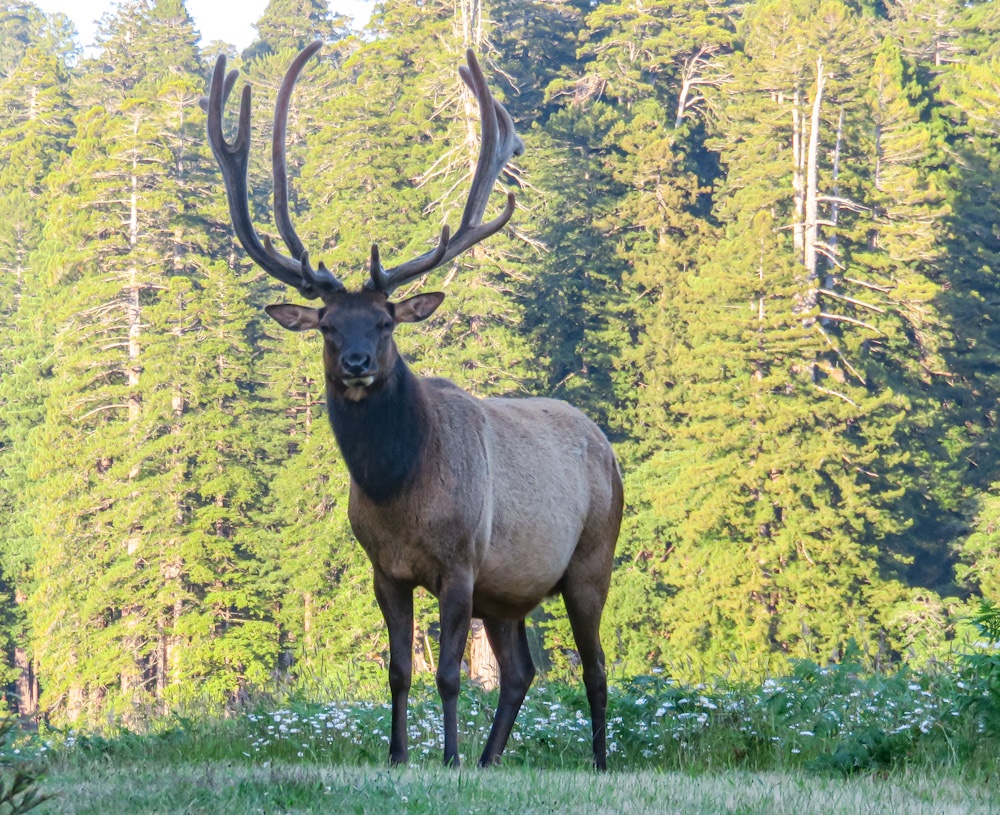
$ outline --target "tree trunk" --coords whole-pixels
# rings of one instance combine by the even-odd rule
[[[796,87],[792,102],[792,148],[793,170],[792,182],[793,188],[793,246],[800,259],[803,255],[804,239],[803,235],[805,218],[804,199],[804,154],[802,145],[803,129],[801,110],[801,92]]]
[[[180,658],[180,652],[183,645],[183,638],[174,633],[167,639],[166,663],[168,674],[167,685],[179,685],[182,680],[182,674]],[[183,601],[178,593],[174,600],[172,612],[171,631],[175,633],[178,629],[184,606]]]
[[[128,283],[126,295],[127,345],[127,363],[128,405],[130,432],[134,434],[141,417],[142,401],[139,387],[140,383],[141,365],[139,360],[141,349],[140,272],[134,260],[128,270]],[[141,633],[137,631],[139,617],[137,608],[126,606],[121,609],[122,625],[125,633],[122,639],[122,647],[131,660],[123,669],[120,678],[120,685],[123,696],[127,698],[142,686],[143,667],[142,662],[143,641]],[[138,207],[138,173],[137,158],[133,155],[132,164],[129,221],[129,248],[134,252],[139,242]],[[134,556],[142,544],[142,530],[138,524],[128,531],[126,542],[127,556]],[[131,482],[139,476],[139,465],[135,464],[130,470],[128,477]],[[140,115],[136,112],[133,123],[133,135],[137,136],[140,123]]]
[[[839,183],[840,162],[842,149],[844,120],[845,116],[843,107],[841,107],[838,122],[832,168],[833,198],[829,219],[834,228],[837,226],[839,218],[839,198],[840,194]],[[828,270],[823,286],[827,289],[833,289],[835,278],[837,242],[837,234],[832,228],[826,241],[829,247]]]
[[[141,397],[139,392],[140,366],[139,362],[141,325],[140,312],[140,291],[139,272],[137,266],[133,263],[129,270],[129,279],[126,310],[128,327],[128,368],[127,372],[129,391],[129,421],[134,424],[139,418],[141,411]],[[131,181],[129,236],[130,251],[135,251],[139,241],[138,212],[138,182],[136,160],[134,157]],[[139,125],[139,118],[137,113],[134,124],[137,133]]]
[[[413,641],[414,645],[413,670],[416,673],[427,673],[433,671],[433,656],[430,651],[429,646],[425,633],[420,627],[418,621],[414,617],[413,626]]]
[[[310,659],[315,652],[315,638],[313,620],[313,614],[314,600],[312,592],[305,592],[303,595],[303,651]]]
[[[471,634],[469,672],[471,681],[484,690],[492,690],[499,686],[499,667],[488,641],[484,625],[481,619],[472,619]]]
[[[818,57],[817,62],[816,87],[812,107],[806,161],[805,211],[803,261],[806,268],[809,285],[816,286],[818,282],[817,273],[817,253],[816,244],[818,240],[818,160],[820,136],[820,115],[825,85],[825,76],[822,58]],[[815,300],[815,295],[809,295]]]
[[[479,53],[484,37],[482,0],[458,0],[458,14],[454,17],[461,26],[461,36],[464,47],[474,49]]]
[[[20,646],[16,646],[14,652],[14,666],[18,673],[15,683],[15,691],[17,695],[17,707],[19,715],[26,717],[34,716],[38,707],[38,684],[33,662],[30,658],[27,651]]]
[[[678,101],[674,125],[674,129],[679,129],[682,123],[687,104],[687,100],[691,87],[691,81],[686,70],[682,81]]]
[[[76,721],[82,714],[84,707],[85,694],[83,685],[78,681],[74,681],[70,686],[67,693],[66,711],[67,719],[71,722]],[[75,666],[77,661],[75,655],[71,655],[70,662]]]
[[[15,692],[17,696],[17,706],[20,716],[33,716],[37,712],[39,692],[34,660],[30,657],[28,651],[18,643],[14,650],[14,666],[18,673],[15,682]],[[22,589],[18,588],[15,592],[15,603],[20,606],[26,602],[27,596]]]

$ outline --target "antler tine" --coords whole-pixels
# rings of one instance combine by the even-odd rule
[[[272,134],[272,165],[274,216],[279,233],[292,256],[301,260],[303,275],[320,294],[344,290],[344,285],[320,263],[319,268],[314,271],[308,261],[308,255],[291,222],[288,207],[288,189],[286,151],[287,116],[294,87],[306,63],[323,45],[323,40],[315,40],[303,49],[290,65],[280,86],[276,101]]]
[[[482,130],[480,155],[460,227],[453,241],[457,243],[461,235],[467,243],[459,252],[499,230],[513,214],[513,194],[508,194],[508,204],[504,212],[478,232],[490,193],[500,173],[512,157],[524,153],[524,144],[515,131],[514,124],[507,110],[492,97],[484,75],[473,52],[470,48],[467,52],[468,69],[463,66],[459,70],[460,76],[479,102]]]
[[[506,206],[501,214],[484,225],[482,220],[491,192],[502,170],[513,156],[522,154],[525,146],[515,131],[513,120],[503,106],[494,99],[473,51],[469,49],[466,54],[468,65],[459,68],[460,75],[479,103],[481,126],[481,142],[479,158],[460,226],[452,238],[446,226],[442,231],[441,240],[436,248],[414,259],[387,270],[382,269],[376,245],[372,251],[371,279],[365,286],[389,293],[396,288],[448,262],[472,246],[500,230],[510,220],[515,208],[515,196],[513,192],[508,193]]]
[[[438,244],[435,248],[409,261],[386,270],[382,267],[377,244],[372,245],[370,270],[371,280],[365,284],[367,288],[373,288],[377,291],[382,291],[388,294],[401,285],[426,273],[447,261],[445,257],[450,246],[450,229],[446,224],[442,229]]]
[[[291,226],[287,210],[287,174],[281,175],[283,205],[279,206],[279,175],[275,168],[275,207],[279,230],[293,257],[288,257],[278,252],[268,238],[261,239],[254,228],[250,214],[247,178],[250,144],[251,103],[252,93],[249,84],[243,88],[236,136],[231,144],[225,139],[222,123],[223,110],[238,76],[238,70],[225,75],[226,57],[220,54],[214,70],[206,107],[208,139],[223,176],[231,220],[237,237],[250,258],[270,275],[295,288],[306,298],[326,297],[345,288],[343,284],[321,265],[319,270],[313,270],[309,263],[308,255]],[[290,97],[291,88],[301,69],[300,63],[285,94]],[[318,49],[317,43],[313,43],[306,50],[309,57]],[[288,99],[284,103],[285,113],[282,117],[282,131],[287,113]],[[284,172],[284,151],[282,137],[281,165]],[[288,80],[286,75],[283,91]]]

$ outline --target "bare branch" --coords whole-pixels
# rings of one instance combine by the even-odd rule
[[[824,295],[862,307],[881,314],[886,314],[886,309],[824,288],[817,290]]]
[[[881,334],[885,333],[876,327],[863,321],[848,316],[821,312],[819,316],[822,319],[826,319],[836,321],[845,322],[869,329],[876,333]]]
[[[120,409],[126,409],[130,407],[130,405],[126,403],[124,404],[115,404],[105,405],[91,410],[81,416],[77,417],[76,421],[82,421],[94,414],[102,412]]]
[[[827,333],[819,322],[815,322],[814,324],[827,343],[836,354],[841,362],[852,376],[856,378],[859,383],[864,386],[867,384],[864,378],[846,358]]]
[[[842,280],[883,293],[887,293],[893,290],[896,286],[881,286],[854,278],[844,276]]]
[[[826,257],[833,265],[842,270],[846,268],[836,257],[836,248],[827,243],[822,241],[816,241],[814,244],[814,249],[819,253]]]
[[[859,204],[851,199],[844,198],[839,196],[823,195],[817,195],[816,202],[833,203],[850,210],[861,213],[866,213],[871,212],[871,208]]]
[[[845,395],[833,390],[821,386],[817,384],[813,383],[815,388],[819,391],[823,393],[837,397],[850,404],[855,407],[857,407],[857,403]]]

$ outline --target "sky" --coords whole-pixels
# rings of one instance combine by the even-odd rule
[[[186,0],[186,5],[205,44],[217,39],[231,44],[241,50],[251,43],[256,33],[252,26],[259,18],[267,5],[267,0]],[[93,44],[97,20],[116,6],[115,0],[34,0],[35,4],[47,13],[62,12],[72,19],[80,35],[80,44],[85,47]],[[375,0],[328,0],[331,11],[354,17],[359,24],[366,23]]]

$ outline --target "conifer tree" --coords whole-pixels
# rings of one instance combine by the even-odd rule
[[[628,676],[660,664],[684,674],[741,659],[743,671],[783,669],[786,656],[835,659],[853,636],[874,660],[916,660],[946,645],[954,612],[968,598],[995,593],[997,453],[1000,152],[996,126],[1000,15],[991,1],[757,0],[746,4],[560,0],[384,2],[360,37],[313,0],[272,0],[258,23],[258,40],[243,55],[227,54],[255,89],[250,204],[259,231],[273,235],[268,124],[277,87],[296,51],[317,36],[328,42],[296,87],[287,134],[292,218],[311,254],[360,286],[374,241],[388,264],[424,252],[460,214],[477,148],[477,114],[455,73],[471,45],[527,145],[500,182],[517,192],[518,210],[506,231],[419,285],[449,294],[434,320],[400,333],[400,346],[421,372],[447,376],[475,393],[562,396],[594,416],[616,441],[630,503],[604,623],[612,669]],[[136,701],[166,707],[195,692],[225,702],[276,679],[303,687],[364,671],[379,676],[386,643],[370,587],[370,568],[346,521],[347,475],[326,422],[318,338],[275,330],[260,307],[296,296],[252,265],[233,240],[218,170],[208,150],[197,99],[205,90],[206,58],[181,0],[127,0],[102,20],[99,54],[79,58],[66,20],[19,1],[0,6],[0,625],[6,661],[0,675],[25,713],[40,699],[54,717],[124,711]],[[545,628],[543,669],[572,671],[572,641],[558,601],[535,615],[530,636]],[[418,665],[433,666],[436,610],[427,595],[417,600]]]
[[[957,373],[964,392],[952,402],[952,436],[966,444],[958,449],[964,456],[955,459],[968,489],[976,491],[979,510],[969,537],[960,542],[956,572],[962,590],[979,590],[986,597],[996,596],[996,543],[992,528],[995,521],[997,471],[995,406],[1000,386],[996,362],[1000,340],[995,313],[998,299],[997,271],[1000,267],[1000,193],[1000,140],[997,127],[1000,101],[996,79],[1000,61],[1000,17],[994,3],[945,4],[954,16],[947,19],[961,34],[951,42],[950,61],[937,69],[936,101],[938,114],[945,123],[947,151],[957,160],[949,163],[949,202],[952,216],[946,241],[948,290],[942,298],[955,338],[946,353],[951,370]]]
[[[1000,523],[1000,505],[995,489],[981,497],[979,510],[972,533],[961,544],[961,560],[956,569],[956,577],[964,588],[974,590],[983,598],[990,599],[1000,596]]]
[[[560,100],[548,92],[548,88],[576,65],[580,38],[585,28],[584,20],[592,5],[586,0],[517,0],[512,2],[490,4],[488,14],[493,23],[489,30],[489,58],[499,64],[501,74],[511,79],[517,93],[507,94],[505,106],[526,133],[533,122],[542,122],[561,106]]]
[[[14,73],[29,50],[40,49],[65,66],[78,51],[73,41],[76,32],[70,20],[64,13],[46,15],[35,3],[13,0],[0,5],[0,77],[8,78]]]
[[[652,376],[668,384],[643,396],[639,413],[662,441],[634,478],[645,490],[637,528],[662,540],[660,547],[643,547],[669,597],[660,622],[669,639],[661,654],[667,660],[695,652],[710,665],[732,653],[765,661],[773,654],[830,655],[852,635],[873,648],[880,635],[899,645],[893,626],[891,615],[850,610],[905,603],[904,588],[879,574],[894,559],[887,541],[911,525],[902,498],[915,482],[908,455],[892,452],[892,442],[910,432],[901,416],[915,404],[897,380],[891,388],[870,348],[888,328],[864,313],[860,297],[844,290],[851,279],[872,280],[850,270],[852,229],[860,228],[868,192],[860,178],[845,171],[845,154],[859,152],[857,79],[868,63],[857,20],[844,4],[757,3],[742,22],[742,50],[729,61],[732,82],[711,101],[721,135],[707,146],[718,150],[726,178],[715,197],[715,217],[727,227],[715,247],[703,243],[698,257],[675,283],[661,338],[667,357]],[[671,610],[703,606],[714,609],[711,624],[693,626]],[[918,276],[906,278],[912,292],[934,290]],[[906,322],[902,307],[888,321]],[[850,581],[842,578],[840,564],[849,564]],[[876,304],[876,315],[890,311]]]
[[[666,338],[676,321],[667,293],[675,291],[674,277],[690,266],[696,245],[712,230],[699,210],[702,187],[703,119],[693,111],[702,105],[691,91],[695,81],[716,85],[724,79],[712,63],[728,41],[724,12],[706,5],[602,3],[587,18],[578,60],[566,66],[549,86],[550,105],[562,108],[545,122],[546,133],[575,157],[547,174],[566,173],[551,189],[569,201],[579,196],[577,207],[554,213],[555,234],[561,237],[558,250],[543,262],[552,280],[540,288],[570,293],[569,308],[541,298],[539,312],[550,314],[537,337],[538,346],[566,355],[572,366],[554,368],[564,394],[592,411],[617,438],[656,448],[662,445],[661,428],[638,416],[654,408]],[[648,570],[648,536],[625,532],[619,544],[620,569],[605,620],[621,650],[616,658],[634,666],[648,659],[648,644],[631,635],[648,620],[648,610],[660,602]],[[638,455],[635,444],[619,447],[626,463]],[[640,496],[646,490],[631,470],[628,479]],[[678,118],[687,121],[683,131],[677,129]],[[582,365],[572,359],[582,351]]]
[[[663,605],[661,623],[667,635],[662,657],[672,663],[687,654],[711,667],[733,655],[757,665],[790,654],[828,659],[851,637],[874,648],[880,606],[902,590],[880,578],[875,542],[887,532],[901,529],[905,521],[893,511],[892,473],[906,457],[886,451],[885,443],[906,404],[893,395],[870,396],[859,383],[836,381],[842,397],[831,396],[823,380],[816,382],[813,372],[821,351],[797,310],[801,287],[799,269],[785,240],[776,239],[775,223],[765,210],[721,241],[682,282],[676,296],[684,322],[668,369],[672,383],[663,407],[671,446],[647,460],[640,479],[661,525],[655,570],[671,599]],[[710,619],[680,611],[693,608],[710,610]]]
[[[344,38],[350,31],[350,21],[345,16],[332,14],[327,3],[320,0],[271,0],[255,25],[257,38],[244,54],[245,59],[250,60],[284,51],[297,52],[316,39],[332,42]]]
[[[46,201],[46,178],[65,153],[70,132],[70,103],[65,88],[66,70],[57,58],[38,46],[29,48],[12,74],[0,81],[0,199],[0,411],[0,561],[5,589],[5,675],[14,681],[18,707],[22,713],[32,713],[38,696],[30,639],[22,607],[31,589],[31,571],[38,543],[31,524],[35,511],[30,495],[28,473],[31,460],[31,430],[37,425],[45,395],[41,373],[46,368],[47,338],[39,326],[39,306],[45,300],[29,259],[41,241]]]
[[[193,681],[220,698],[269,675],[278,643],[274,630],[263,620],[266,606],[252,582],[256,559],[251,548],[237,540],[238,528],[259,495],[258,448],[247,392],[253,380],[249,342],[252,318],[226,265],[210,261],[205,234],[217,233],[198,205],[208,198],[210,160],[203,139],[203,117],[196,105],[204,84],[191,20],[178,0],[159,0],[123,7],[104,23],[102,53],[90,73],[100,78],[86,90],[91,106],[77,117],[72,155],[52,178],[52,204],[43,261],[49,277],[55,345],[50,397],[36,455],[37,497],[52,509],[39,524],[43,559],[32,604],[34,622],[52,631],[39,655],[50,705],[70,716],[108,704],[160,700]]]

